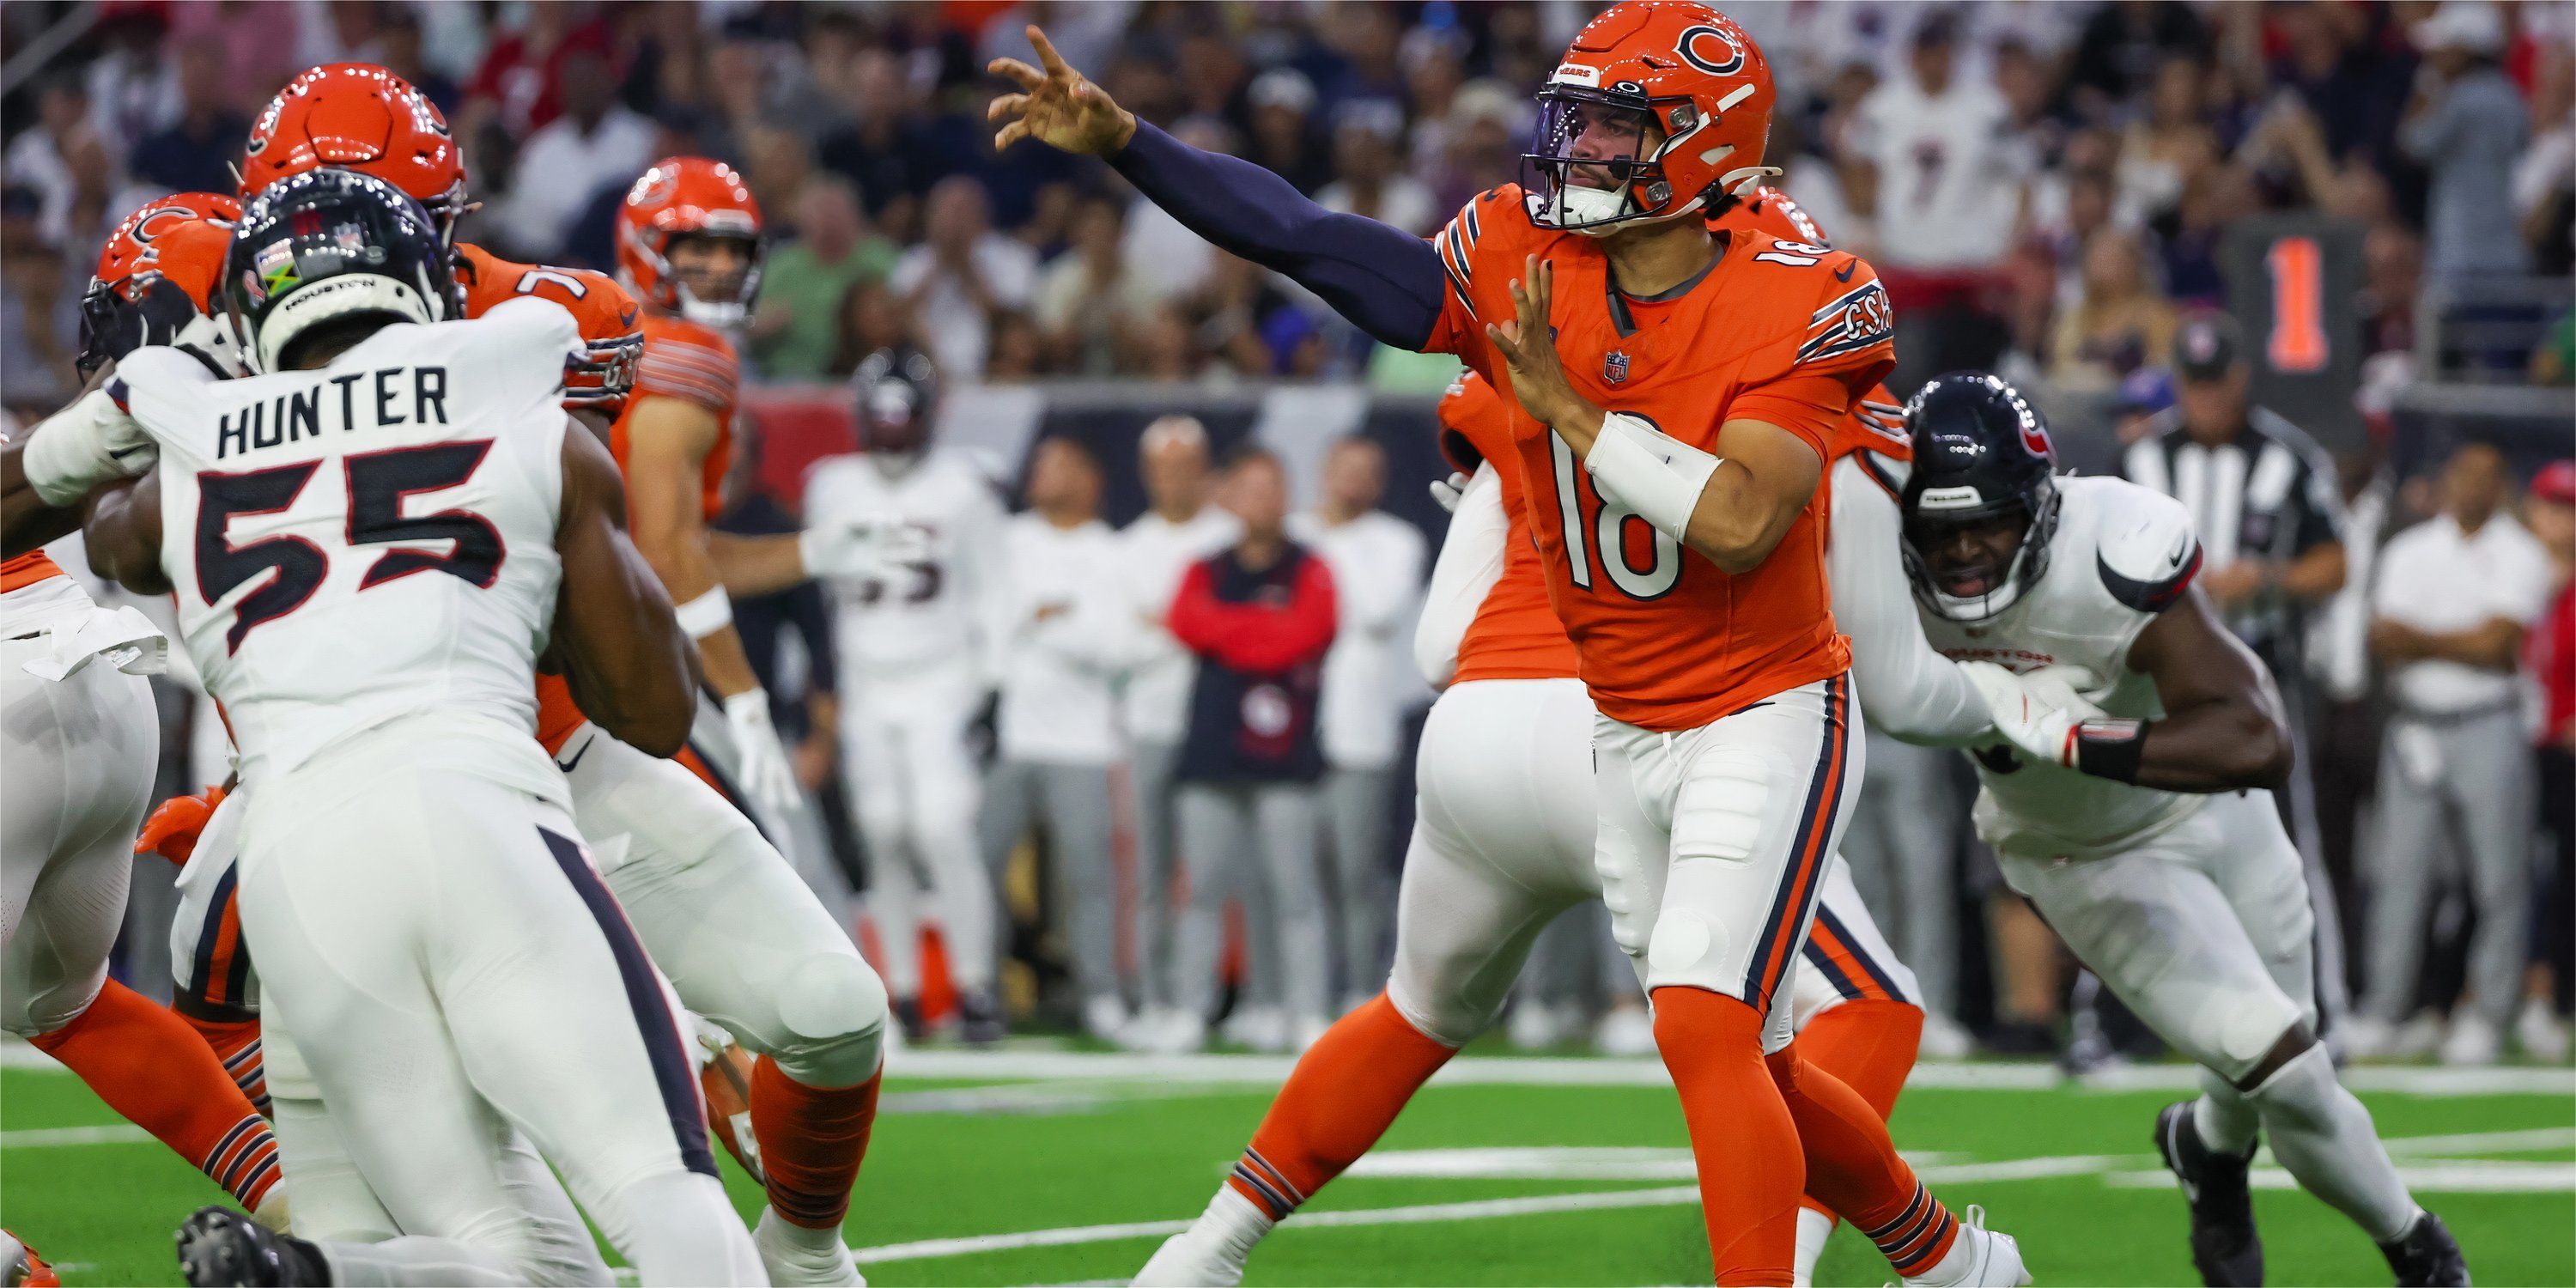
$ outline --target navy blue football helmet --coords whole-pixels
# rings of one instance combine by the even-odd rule
[[[1980,621],[2005,611],[2044,574],[2058,515],[2054,449],[2043,417],[2012,386],[1990,373],[1962,372],[1937,376],[1911,398],[1904,413],[1913,448],[1910,474],[1902,495],[1904,561],[1913,590],[1922,605],[1954,621]],[[1998,541],[2008,524],[2017,531],[2006,555]]]
[[[352,170],[324,168],[294,174],[271,185],[249,203],[235,231],[221,284],[223,306],[255,373],[275,372],[286,345],[318,323],[355,315],[380,313],[390,322],[432,323],[462,317],[463,303],[438,226],[419,203],[385,180]]]

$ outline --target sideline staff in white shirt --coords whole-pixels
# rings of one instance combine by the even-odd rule
[[[2349,1037],[2355,1056],[2381,1051],[2414,1002],[2437,859],[2447,836],[2465,856],[2477,915],[2469,955],[2469,999],[2456,1012],[2442,1052],[2448,1063],[2490,1063],[2521,994],[2535,785],[2526,729],[2526,683],[2518,671],[2524,631],[2547,607],[2555,576],[2544,546],[2502,509],[2512,484],[2507,462],[2495,446],[2472,442],[2456,448],[2441,477],[2444,512],[2393,537],[2381,555],[2370,640],[2395,700],[2380,767],[2378,836],[2367,857],[2373,869],[2369,990]]]
[[[1413,690],[1408,631],[1421,597],[1426,551],[1422,535],[1411,525],[1375,508],[1383,494],[1387,470],[1383,448],[1355,433],[1334,443],[1324,460],[1321,501],[1314,512],[1291,518],[1289,534],[1325,558],[1337,589],[1338,633],[1325,662],[1319,733],[1328,769],[1321,797],[1334,860],[1333,885],[1344,1010],[1354,1009],[1382,981],[1388,968],[1391,891],[1386,832],[1406,694]]]
[[[1102,469],[1089,449],[1071,437],[1051,436],[1037,443],[1026,488],[1032,509],[1006,521],[997,595],[998,735],[1000,758],[987,780],[982,834],[988,871],[997,879],[1012,850],[1033,825],[1046,834],[1057,905],[1066,910],[1074,980],[1082,995],[1084,1027],[1096,1037],[1116,1038],[1127,1026],[1128,1012],[1117,970],[1110,772],[1118,752],[1112,681],[1131,651],[1132,615],[1118,581],[1103,574],[1118,558],[1116,533],[1097,517],[1103,488]]]

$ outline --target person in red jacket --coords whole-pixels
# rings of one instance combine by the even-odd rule
[[[1328,945],[1316,844],[1315,787],[1324,767],[1316,726],[1324,657],[1335,635],[1338,605],[1324,560],[1286,536],[1287,482],[1277,458],[1255,447],[1237,455],[1225,481],[1228,504],[1244,525],[1237,544],[1189,568],[1165,618],[1170,631],[1198,660],[1174,810],[1190,901],[1178,922],[1170,994],[1179,1004],[1168,1029],[1147,1038],[1163,1050],[1193,1050],[1203,1044],[1215,994],[1225,900],[1249,883],[1265,887],[1269,898],[1245,903],[1276,918],[1283,992],[1298,1044],[1310,1041],[1327,1026]],[[1259,871],[1246,871],[1247,857],[1255,855]]]

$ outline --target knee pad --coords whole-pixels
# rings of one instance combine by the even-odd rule
[[[1615,825],[1606,821],[1598,823],[1593,864],[1601,885],[1601,899],[1610,916],[1613,939],[1629,957],[1642,962],[1648,951],[1650,936],[1653,930],[1655,909],[1645,906],[1643,874],[1637,868],[1643,860],[1633,839]]]
[[[1692,907],[1668,904],[1654,920],[1644,957],[1653,986],[1681,985],[1733,997],[1743,992],[1742,968],[1727,969],[1732,958],[1729,929],[1716,918]]]
[[[778,1006],[780,1039],[768,1053],[794,1081],[817,1087],[844,1087],[858,1084],[876,1073],[882,1058],[882,1038],[888,1011],[888,994],[879,976],[855,951],[818,953],[792,969],[783,980]]]
[[[1391,1005],[1408,1025],[1437,1043],[1461,1049],[1493,1024],[1508,997],[1508,990],[1488,1002],[1456,993],[1448,997],[1427,999],[1408,980],[1401,962],[1387,983],[1385,992]]]
[[[2203,1048],[2184,1052],[2235,1084],[2252,1071],[2292,1027],[2305,1021],[2300,1008],[2280,992],[2269,990],[2262,993],[2240,995],[2210,1002],[2191,1036],[2193,1046]],[[2291,1061],[2292,1065],[2306,1058],[2305,1053]]]

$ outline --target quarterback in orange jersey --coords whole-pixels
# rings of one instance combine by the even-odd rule
[[[2012,1241],[1956,1221],[1916,1180],[1865,1100],[1792,1048],[1785,1000],[1862,763],[1843,640],[1828,608],[1822,481],[1830,436],[1892,365],[1887,297],[1866,264],[1831,250],[1708,225],[1762,181],[1774,91],[1761,51],[1729,18],[1688,0],[1627,0],[1592,20],[1539,92],[1540,122],[1523,166],[1532,180],[1478,196],[1429,244],[1371,220],[1325,211],[1259,167],[1192,149],[1120,108],[1029,29],[1043,67],[1003,58],[992,69],[1020,87],[991,104],[998,148],[1025,138],[1104,157],[1143,194],[1221,248],[1292,276],[1376,338],[1411,349],[1452,351],[1514,398],[1505,419],[1554,609],[1577,647],[1579,672],[1595,703],[1595,859],[1617,935],[1654,1002],[1656,1039],[1685,1106],[1718,1282],[1788,1283],[1793,1272],[1799,1194],[1810,1189],[1875,1241],[1909,1282],[2016,1282],[2025,1277]],[[1235,1228],[1255,1231],[1298,1198],[1295,1176],[1267,1195],[1245,1178]]]
[[[225,1067],[181,1018],[107,977],[108,960],[123,921],[133,837],[150,799],[158,758],[158,723],[145,675],[159,669],[167,643],[138,610],[100,608],[36,546],[78,526],[77,500],[91,482],[125,473],[119,462],[52,459],[81,435],[50,432],[56,422],[107,418],[114,404],[97,388],[8,447],[0,471],[5,476],[9,529],[0,577],[0,735],[11,777],[4,836],[0,836],[0,1025],[66,1064],[118,1112],[151,1132],[270,1224],[284,1228],[286,1200],[273,1133]],[[155,200],[124,220],[107,241],[83,304],[79,368],[88,377],[144,344],[184,345],[218,368],[231,361],[227,337],[204,314],[239,209],[229,197],[194,192]]]

